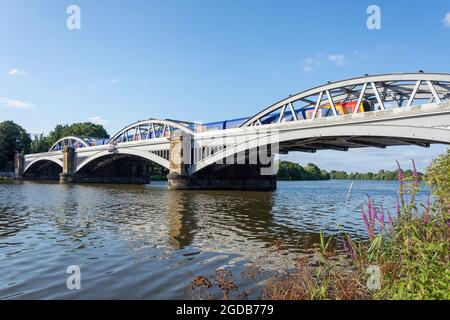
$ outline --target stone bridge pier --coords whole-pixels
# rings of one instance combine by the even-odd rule
[[[23,154],[16,152],[15,155],[15,174],[17,179],[21,179],[23,178],[24,168],[24,158]]]
[[[219,163],[211,165],[206,168],[195,173],[190,173],[193,161],[193,137],[189,133],[177,132],[172,135],[170,142],[170,172],[168,176],[168,188],[174,190],[236,190],[259,191],[271,191],[276,190],[276,176],[272,174],[262,174],[264,166],[260,164],[240,164],[236,163],[226,164]]]
[[[61,173],[60,174],[60,183],[69,183],[73,182],[74,174],[75,174],[76,160],[76,154],[74,148],[70,147],[65,147],[62,152],[63,154],[63,169]]]

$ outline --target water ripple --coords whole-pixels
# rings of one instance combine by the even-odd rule
[[[248,192],[167,191],[163,184],[143,186],[89,185],[63,185],[48,183],[0,182],[0,299],[40,299],[65,298],[88,299],[92,298],[181,299],[190,298],[187,288],[192,274],[210,275],[217,268],[224,266],[239,268],[248,261],[269,269],[285,267],[286,257],[309,251],[318,240],[320,230],[328,234],[345,232],[355,235],[366,235],[360,216],[360,208],[365,202],[368,193],[386,208],[394,208],[397,186],[395,182],[355,182],[352,194],[345,208],[345,203],[350,181],[313,182],[282,182],[274,193]],[[66,268],[70,265],[80,265],[82,272],[82,290],[66,290]],[[273,250],[273,242],[281,239],[286,246],[280,251]]]

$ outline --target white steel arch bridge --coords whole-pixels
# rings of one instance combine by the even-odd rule
[[[96,170],[122,158],[133,157],[153,162],[169,170],[187,176],[194,176],[231,157],[235,159],[241,155],[248,160],[248,150],[254,150],[276,143],[276,153],[286,153],[291,151],[314,152],[327,149],[346,151],[351,148],[373,147],[382,148],[400,145],[416,145],[424,148],[434,143],[450,144],[450,74],[420,72],[366,76],[326,84],[292,95],[266,108],[250,117],[207,124],[198,124],[184,121],[150,119],[136,122],[125,127],[106,141],[69,137],[61,139],[47,153],[24,155],[22,172],[24,173],[44,162],[51,162],[66,171],[63,149],[74,149],[74,159],[70,174],[74,175],[85,170]],[[184,136],[182,161],[174,156],[174,146],[173,137]],[[175,165],[177,161],[182,162],[183,168]]]

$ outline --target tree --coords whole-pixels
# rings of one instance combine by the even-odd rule
[[[150,175],[152,181],[163,181],[167,180],[167,174],[169,173],[168,169],[165,168],[151,161],[150,161],[148,166]]]
[[[305,169],[310,172],[315,174],[316,175],[320,175],[320,170],[316,165],[312,163],[308,163]]]
[[[4,169],[8,166],[11,167],[13,163],[15,154],[16,152],[27,153],[29,152],[31,140],[30,135],[20,126],[12,121],[5,121],[0,123],[0,169]]]
[[[427,168],[426,173],[425,180],[431,187],[434,195],[440,204],[444,206],[447,211],[447,213],[450,206],[450,149],[446,149],[448,150],[443,154],[434,159],[431,165]]]
[[[53,144],[60,139],[65,135],[64,131],[68,128],[68,125],[62,126],[64,125],[57,124],[53,131],[51,131],[48,137],[49,143],[52,144]]]
[[[30,151],[32,153],[39,153],[48,151],[51,146],[49,138],[44,136],[45,135],[41,134],[39,135],[34,135],[34,137],[32,141],[31,140]]]
[[[331,178],[330,172],[329,174],[326,170],[321,170],[321,176],[323,180],[330,180]]]
[[[330,180],[330,174],[324,170],[320,170],[317,166],[313,164],[308,164],[307,168],[303,168],[300,164],[287,161],[281,161],[277,175],[278,180],[290,181],[311,180]]]
[[[109,138],[109,135],[103,126],[89,122],[82,123],[76,123],[69,125],[57,125],[54,130],[50,132],[48,139],[51,146],[60,139],[69,136],[74,136],[82,138],[94,138],[105,139]]]
[[[281,161],[277,175],[277,178],[280,180],[290,181],[303,180],[305,179],[305,172],[304,170],[298,163],[294,163],[286,161]]]

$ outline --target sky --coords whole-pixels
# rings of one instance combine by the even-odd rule
[[[435,0],[421,1],[342,1],[194,0],[174,1],[132,0],[128,1],[112,0],[0,0],[0,121],[13,120],[31,133],[48,133],[58,124],[89,121],[104,125],[111,135],[130,123],[147,118],[163,118],[207,122],[250,116],[287,96],[324,83],[362,75],[398,72],[450,72],[450,1]],[[346,152],[320,151],[315,154],[292,153],[282,158],[303,163],[315,162],[320,168],[363,172],[395,168],[398,159],[404,167],[413,157],[421,170],[438,154],[445,150],[446,146],[435,145],[427,149],[416,147],[393,147],[383,150],[368,148]],[[369,30],[366,26],[368,5],[377,4],[381,10],[381,29]],[[66,23],[70,15],[66,11],[71,4],[81,8],[80,29],[69,30]]]

